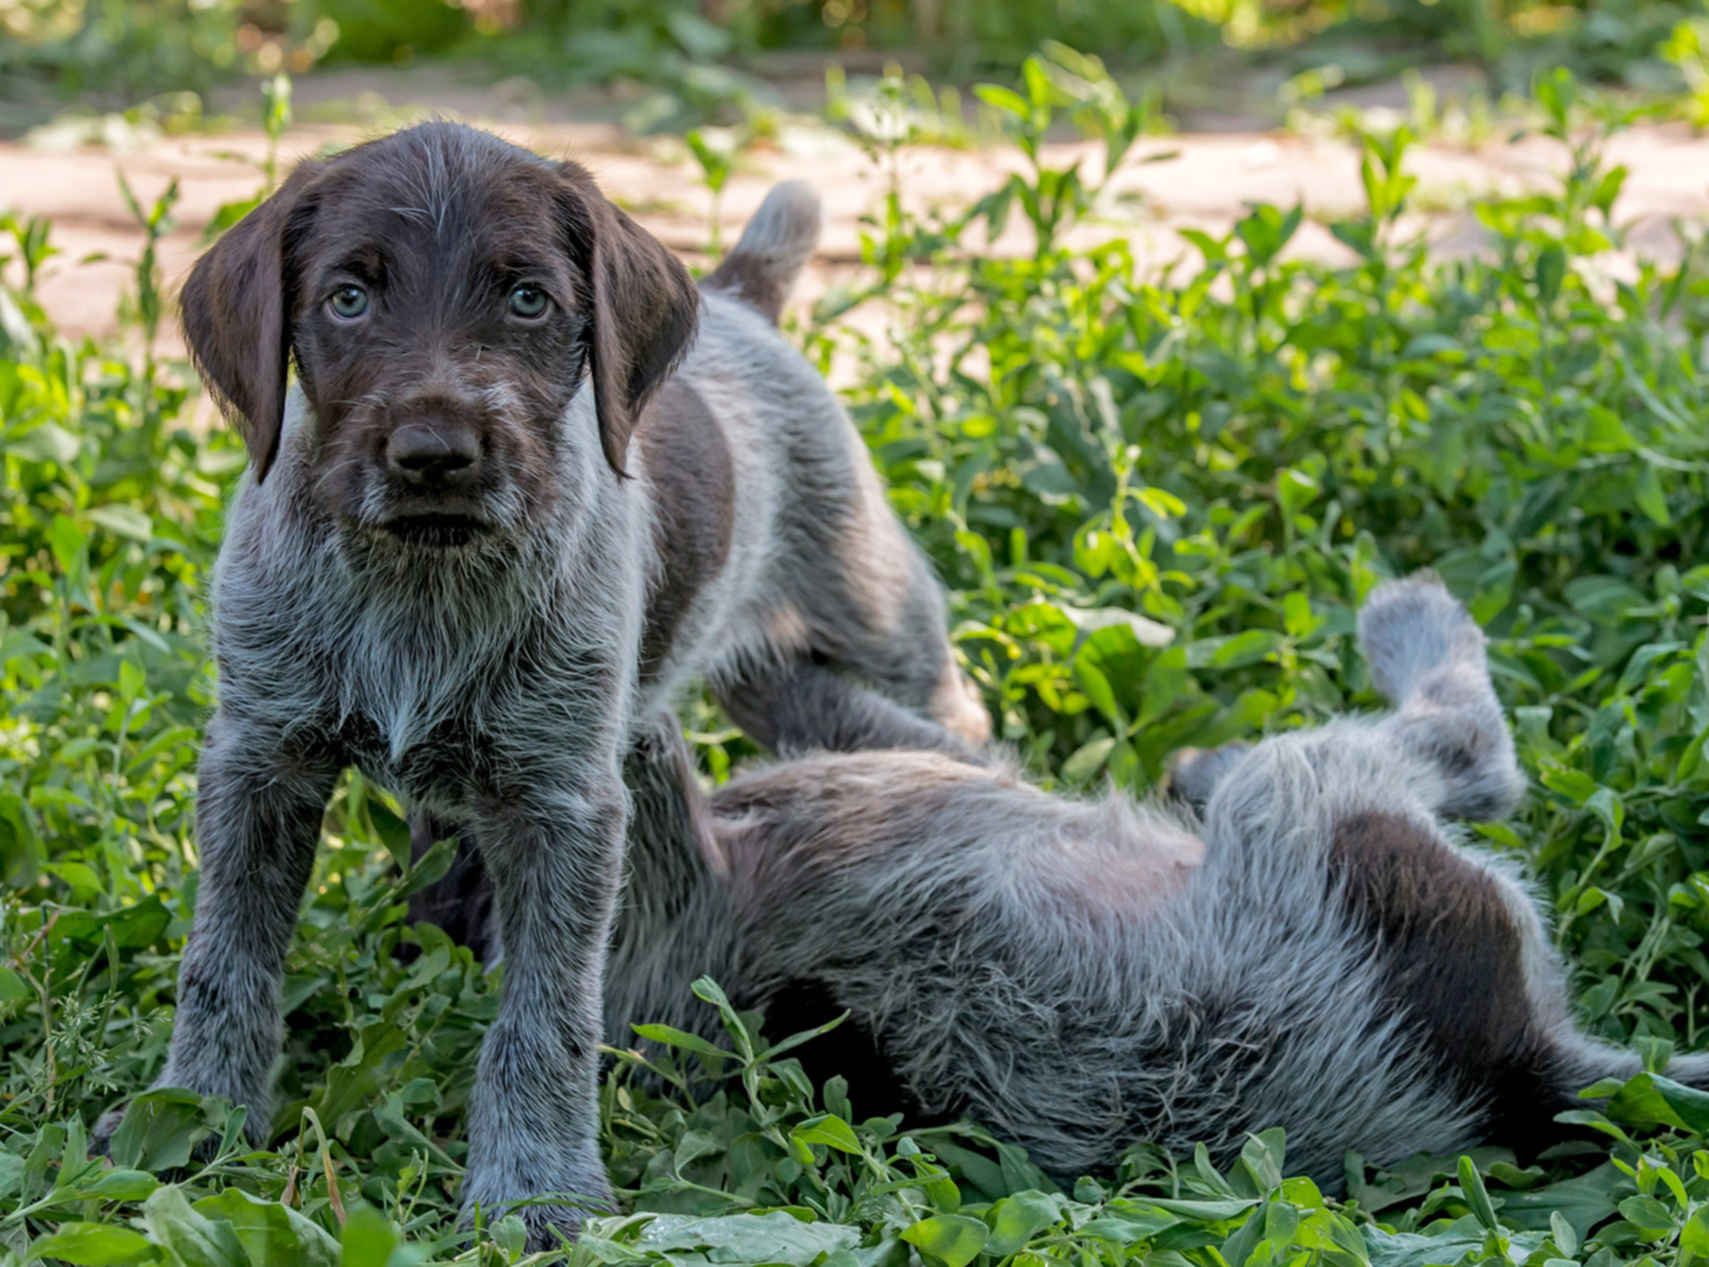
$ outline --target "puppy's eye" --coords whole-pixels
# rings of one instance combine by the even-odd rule
[[[367,292],[359,286],[347,284],[338,288],[333,292],[328,301],[329,308],[337,317],[347,320],[353,320],[365,314],[369,306],[369,298]]]
[[[515,287],[510,293],[508,300],[508,307],[512,314],[524,319],[536,319],[543,315],[548,307],[549,301],[544,291],[540,287],[524,284]]]

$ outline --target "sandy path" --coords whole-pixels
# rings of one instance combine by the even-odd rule
[[[220,204],[254,193],[266,140],[256,131],[160,138],[120,151],[98,147],[54,148],[22,141],[0,142],[0,208],[51,217],[60,254],[46,269],[38,291],[43,304],[69,334],[107,335],[116,328],[115,305],[143,240],[120,196],[115,173],[122,170],[140,198],[151,201],[176,177],[182,192],[160,255],[167,282],[175,287],[199,250],[206,226]],[[1342,252],[1321,221],[1356,211],[1363,202],[1355,150],[1338,140],[1276,133],[1221,131],[1159,138],[1136,147],[1135,157],[1168,152],[1162,161],[1129,165],[1117,183],[1124,194],[1104,219],[1079,231],[1083,239],[1127,233],[1147,258],[1173,257],[1185,249],[1174,231],[1182,225],[1224,230],[1253,202],[1304,203],[1309,213],[1292,249],[1332,259]],[[519,107],[494,90],[443,82],[390,101],[392,119],[433,109],[487,125],[541,151],[574,156],[592,168],[604,187],[670,245],[698,262],[708,239],[710,200],[679,141],[637,139],[610,122],[573,122],[566,108]],[[802,287],[811,296],[859,267],[859,217],[874,206],[889,177],[845,138],[827,127],[804,122],[785,126],[775,142],[749,152],[725,192],[723,218],[730,235],[775,179],[804,176],[825,195],[827,217],[824,247]],[[1709,141],[1680,128],[1646,126],[1616,139],[1610,156],[1631,169],[1615,218],[1632,229],[1627,250],[1608,262],[1617,272],[1629,268],[1635,255],[1667,256],[1678,253],[1673,221],[1701,222],[1709,213]],[[1482,234],[1458,208],[1472,190],[1518,191],[1548,183],[1566,162],[1559,146],[1534,138],[1472,149],[1433,145],[1415,148],[1408,167],[1418,178],[1419,223],[1449,253],[1476,250]],[[917,206],[963,204],[990,190],[1018,165],[1018,155],[999,151],[911,150],[901,160],[902,187]],[[300,124],[289,132],[280,156],[286,160],[372,133],[357,125]],[[1065,143],[1051,148],[1049,162],[1095,156],[1088,148]],[[1024,250],[1029,245],[1017,217],[997,250]]]

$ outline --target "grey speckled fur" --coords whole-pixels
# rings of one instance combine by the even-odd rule
[[[357,458],[339,469],[321,469],[331,439],[296,382],[286,396],[277,459],[263,480],[250,469],[231,508],[213,583],[213,648],[220,670],[219,705],[206,730],[197,812],[202,884],[182,969],[170,1058],[155,1083],[222,1095],[247,1108],[250,1137],[261,1142],[271,1131],[270,1073],[279,1053],[281,968],[315,852],[323,809],[341,770],[351,763],[437,821],[474,839],[491,880],[507,963],[502,1004],[479,1057],[463,1201],[470,1210],[553,1193],[603,1205],[610,1193],[597,1148],[597,1048],[607,948],[633,798],[625,779],[656,788],[643,738],[680,688],[698,676],[753,699],[802,670],[837,677],[858,709],[919,709],[979,739],[987,722],[950,657],[938,585],[888,506],[859,436],[822,379],[759,312],[713,286],[699,297],[699,332],[673,376],[696,396],[731,457],[736,508],[728,553],[676,617],[671,639],[643,679],[639,653],[665,518],[674,513],[645,443],[629,446],[624,480],[609,467],[593,390],[584,385],[535,440],[552,494],[531,507],[503,469],[483,505],[490,531],[425,554],[387,536],[380,479]],[[407,186],[404,229],[446,249],[443,226],[478,219],[494,170],[558,180],[561,170],[474,130],[436,122],[350,152],[288,182],[282,200],[312,186],[356,198],[376,171]],[[818,209],[800,187],[788,187],[735,249],[755,254],[743,275],[787,286],[808,235],[790,216]],[[548,1247],[580,1224],[576,1204],[527,1207],[531,1248]],[[477,303],[489,279],[444,277],[434,302]],[[327,478],[369,481],[339,514],[317,495]],[[225,272],[267,285],[266,252]],[[266,204],[241,229],[249,245],[271,233]],[[483,407],[503,414],[513,396],[503,383],[487,388]],[[240,378],[218,385],[232,401],[254,398]],[[266,434],[269,419],[250,417],[248,438]],[[254,352],[264,379],[276,348]]]
[[[1466,842],[1448,819],[1506,813],[1522,793],[1511,742],[1486,672],[1482,633],[1439,584],[1420,579],[1382,586],[1363,609],[1359,630],[1376,679],[1397,710],[1269,739],[1245,751],[1212,753],[1204,813],[1113,796],[1084,802],[1045,795],[1008,773],[905,750],[808,757],[737,777],[711,799],[723,877],[697,859],[674,859],[688,902],[658,920],[655,908],[627,907],[618,928],[631,960],[607,991],[607,1029],[621,1042],[627,1021],[662,1020],[711,1035],[717,1020],[689,996],[688,980],[709,972],[744,1006],[778,1005],[809,984],[822,1012],[790,1017],[801,1028],[850,1008],[848,1027],[815,1042],[834,1051],[852,1026],[868,1037],[916,1115],[968,1114],[1064,1177],[1106,1165],[1141,1138],[1179,1150],[1203,1140],[1226,1163],[1252,1129],[1286,1127],[1289,1166],[1337,1190],[1349,1148],[1377,1164],[1494,1141],[1541,1144],[1555,1128],[1550,1118],[1596,1077],[1636,1072],[1636,1057],[1586,1037],[1572,1023],[1563,972],[1536,902],[1513,863]],[[1513,983],[1486,1022],[1512,1042],[1502,1054],[1477,1050],[1472,997],[1432,1000],[1439,986],[1488,969],[1487,989]],[[1385,890],[1395,862],[1404,878],[1449,877],[1466,903],[1410,910],[1405,885]],[[1669,1072],[1693,1083],[1709,1078],[1705,1057],[1679,1057]],[[1474,908],[1501,937],[1454,940]],[[635,860],[664,883],[670,860]],[[1394,850],[1357,853],[1362,839]]]

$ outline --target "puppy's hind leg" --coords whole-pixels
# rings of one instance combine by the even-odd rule
[[[1515,873],[1473,850],[1453,846],[1437,829],[1368,809],[1338,822],[1330,862],[1343,875],[1342,897],[1359,923],[1381,930],[1380,948],[1393,976],[1395,1001],[1424,1026],[1443,1070],[1458,1070],[1468,1087],[1481,1090],[1492,1138],[1528,1154],[1573,1133],[1556,1115],[1587,1106],[1580,1093],[1595,1082],[1631,1077],[1642,1068],[1637,1054],[1584,1034],[1573,1019],[1564,969],[1532,895]],[[1426,797],[1435,814],[1480,819],[1508,812],[1523,790],[1512,741],[1489,679],[1483,634],[1465,611],[1434,578],[1415,578],[1378,587],[1360,613],[1359,632],[1375,683],[1397,706],[1397,712],[1369,726],[1341,731],[1367,749],[1401,754],[1408,767],[1423,766]],[[1709,1054],[1675,1057],[1665,1075],[1694,1087],[1709,1088]]]
[[[1251,750],[1252,745],[1242,741],[1235,741],[1214,749],[1182,748],[1169,756],[1158,790],[1166,799],[1182,802],[1196,814],[1203,815],[1218,784]]]
[[[494,926],[492,892],[478,849],[466,835],[458,837],[452,863],[443,876],[410,894],[407,912],[412,923],[428,922],[443,929],[452,939],[474,951],[477,960],[492,962],[500,951]],[[417,867],[435,843],[452,835],[454,830],[430,814],[418,810],[410,815],[411,864]]]
[[[1467,612],[1434,577],[1420,576],[1378,586],[1359,614],[1359,638],[1377,688],[1398,707],[1380,728],[1412,757],[1422,760],[1441,780],[1434,808],[1445,816],[1485,821],[1507,815],[1522,797],[1524,787],[1507,723],[1489,678],[1483,633]]]
[[[807,752],[889,749],[936,751],[974,762],[991,737],[991,721],[974,686],[958,664],[947,633],[943,595],[929,567],[874,492],[869,501],[852,508],[853,519],[836,540],[813,549],[851,560],[844,575],[798,566],[791,577],[792,607],[803,622],[800,635],[776,645],[774,661],[742,665],[740,677],[718,682],[720,701],[754,740],[782,756]],[[875,566],[888,575],[881,583],[861,571]],[[899,566],[871,563],[900,554]]]
[[[733,720],[758,743],[784,758],[820,750],[848,752],[879,749],[938,751],[965,760],[975,760],[974,752],[963,740],[937,722],[921,716],[826,665],[803,659],[751,674],[718,690],[719,699]]]

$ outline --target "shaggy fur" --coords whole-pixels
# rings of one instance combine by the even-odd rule
[[[648,823],[689,823],[678,752],[640,739],[683,683],[704,674],[723,692],[758,702],[806,673],[847,712],[934,718],[977,744],[988,724],[950,655],[937,583],[891,512],[857,434],[823,382],[769,321],[816,233],[817,205],[801,187],[784,187],[758,216],[722,271],[766,311],[713,285],[699,291],[669,252],[602,197],[580,167],[546,161],[473,129],[435,122],[302,166],[199,261],[183,292],[186,333],[204,377],[246,437],[253,461],[230,514],[212,591],[220,702],[206,732],[197,816],[202,875],[163,1084],[223,1095],[246,1107],[253,1139],[270,1133],[269,1077],[280,1046],[280,972],[334,780],[351,763],[478,849],[507,963],[502,1007],[482,1049],[471,1113],[466,1207],[561,1193],[600,1205],[610,1196],[596,1144],[595,1080],[606,953],[635,788]],[[574,1204],[523,1209],[536,1248],[579,1226]],[[814,742],[811,717],[801,732],[762,735],[774,745]]]
[[[1552,1119],[1595,1079],[1637,1072],[1638,1058],[1584,1036],[1571,1021],[1563,972],[1534,899],[1512,863],[1468,843],[1448,820],[1506,814],[1523,792],[1510,738],[1487,674],[1482,633],[1438,583],[1419,579],[1381,587],[1363,609],[1359,630],[1374,679],[1396,710],[1186,759],[1173,806],[1050,797],[1004,772],[903,750],[809,757],[736,778],[710,801],[721,877],[699,856],[635,859],[655,895],[674,885],[684,900],[626,907],[617,932],[626,970],[609,983],[606,1014],[611,1040],[624,1043],[628,1021],[663,1021],[711,1035],[717,1023],[687,990],[694,974],[712,973],[740,1005],[766,1007],[772,1032],[805,1028],[850,1010],[844,1026],[797,1050],[816,1076],[846,1072],[862,1114],[902,1108],[927,1120],[965,1114],[1027,1149],[1046,1170],[1067,1177],[1108,1165],[1139,1139],[1182,1150],[1201,1140],[1226,1164],[1253,1130],[1285,1126],[1290,1166],[1338,1190],[1348,1149],[1379,1165],[1492,1140],[1531,1152],[1564,1131]],[[1709,1085],[1709,1058],[1676,1059],[1672,1075]]]

